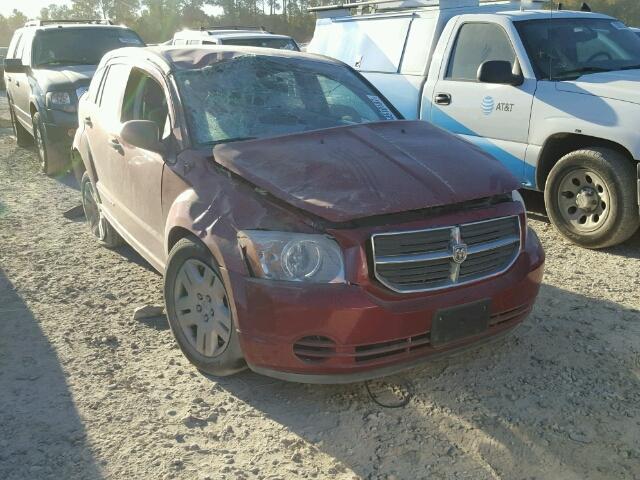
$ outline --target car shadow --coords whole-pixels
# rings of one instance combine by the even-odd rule
[[[574,479],[591,478],[594,472],[609,478],[630,478],[640,470],[640,456],[635,456],[634,437],[619,438],[620,432],[628,431],[630,421],[639,414],[637,401],[631,393],[640,391],[637,351],[633,336],[623,332],[636,328],[640,318],[639,311],[544,285],[535,311],[517,331],[501,341],[474,349],[452,357],[437,360],[384,380],[390,390],[409,391],[413,397],[404,408],[382,408],[370,399],[364,384],[340,385],[307,385],[283,382],[248,372],[217,380],[217,388],[221,388],[260,411],[275,422],[313,445],[315,449],[333,458],[339,465],[364,478],[389,478],[383,475],[393,475],[397,478],[451,478],[452,469],[467,473],[462,478],[501,478],[497,472],[521,472],[529,477]],[[606,379],[595,379],[593,372],[599,370],[611,376]],[[576,310],[580,315],[566,315]],[[603,453],[602,445],[610,447]]]
[[[8,480],[47,478],[84,478],[99,479],[104,477],[93,457],[82,421],[75,407],[73,398],[55,350],[41,329],[38,321],[18,294],[4,272],[0,269],[0,478]]]

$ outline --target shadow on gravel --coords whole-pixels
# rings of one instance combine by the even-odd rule
[[[441,359],[385,380],[390,386],[409,383],[414,396],[405,408],[385,409],[372,402],[362,384],[335,386],[294,384],[268,378],[249,372],[218,380],[215,388],[222,388],[262,412],[274,421],[308,441],[364,478],[378,478],[379,474],[395,474],[397,478],[449,478],[453,469],[466,472],[461,478],[517,478],[557,478],[570,479],[599,478],[631,478],[640,471],[640,433],[631,426],[640,416],[640,386],[637,338],[638,311],[545,285],[534,313],[518,330],[503,340],[447,359]]]
[[[115,251],[130,262],[134,263],[141,267],[145,268],[147,270],[160,275],[141,255],[130,246],[125,243],[125,244],[115,249]]]
[[[63,372],[55,351],[42,332],[36,319],[15,291],[13,285],[0,269],[0,478],[5,480],[42,479],[100,479],[103,475],[94,460],[87,441],[85,429],[76,409]]]

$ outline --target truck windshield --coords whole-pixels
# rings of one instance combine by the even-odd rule
[[[516,21],[516,26],[539,79],[564,80],[575,79],[585,74],[630,69],[640,69],[640,38],[620,21],[610,19],[592,18],[548,18],[544,20]]]
[[[250,46],[268,48],[281,49],[299,51],[297,44],[291,38],[273,38],[264,37],[260,38],[231,38],[221,39],[219,43],[227,45]]]
[[[197,144],[213,144],[294,133],[337,126],[396,119],[393,108],[353,72],[341,65],[295,58],[255,55],[246,54],[225,59],[203,67],[177,70],[175,76],[192,137]]]
[[[58,29],[52,29],[38,32],[34,40],[33,55],[33,66],[58,65],[97,65],[104,54],[109,51],[118,48],[130,46],[143,46],[144,44],[135,32],[121,28],[74,28],[65,27]]]

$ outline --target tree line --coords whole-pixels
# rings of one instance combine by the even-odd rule
[[[299,41],[308,41],[312,35],[316,17],[306,11],[308,7],[317,4],[320,0],[72,0],[69,6],[52,4],[41,10],[39,18],[44,20],[51,19],[75,19],[108,18],[119,24],[124,24],[136,30],[147,43],[162,42],[171,38],[174,32],[183,28],[198,28],[202,26],[219,26],[230,25],[261,26],[270,31],[291,35]],[[614,16],[633,26],[640,26],[640,2],[636,0],[586,0],[593,10]],[[0,46],[8,45],[13,31],[24,24],[29,19],[15,8],[10,16],[0,15]],[[578,9],[584,0],[562,0],[563,8],[570,9]],[[208,15],[205,11],[206,6],[217,7],[214,15]],[[323,0],[322,3],[341,3],[342,0]]]
[[[170,39],[176,31],[185,28],[198,28],[204,26],[259,26],[273,32],[291,35],[299,41],[307,41],[312,37],[316,16],[307,12],[308,7],[315,4],[318,0],[71,0],[70,5],[62,5],[52,4],[40,11],[39,19],[99,19],[107,18],[118,24],[124,24],[132,28],[148,43],[157,43]],[[19,9],[14,9],[12,14],[8,16],[0,15],[0,46],[7,46],[15,28],[22,27],[28,19]],[[209,15],[204,11],[207,6],[216,7],[214,15]]]

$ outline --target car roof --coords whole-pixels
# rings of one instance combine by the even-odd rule
[[[290,36],[280,34],[276,34],[266,31],[258,29],[229,29],[211,30],[213,29],[195,30],[188,29],[177,32],[174,36],[174,39],[185,38],[222,38],[220,39],[229,38],[281,38],[290,39]]]
[[[127,58],[148,60],[160,67],[167,73],[177,69],[188,69],[208,65],[236,57],[250,55],[264,57],[275,57],[298,58],[318,62],[340,65],[345,65],[341,61],[320,55],[289,50],[275,49],[261,47],[222,45],[204,45],[172,46],[159,45],[144,47],[128,47],[117,49],[107,52],[103,58],[103,63],[116,58]]]
[[[52,24],[40,25],[27,25],[21,28],[27,29],[46,30],[69,29],[80,29],[95,28],[118,29],[122,29],[131,30],[130,28],[124,25],[103,24],[91,23],[50,23]]]

